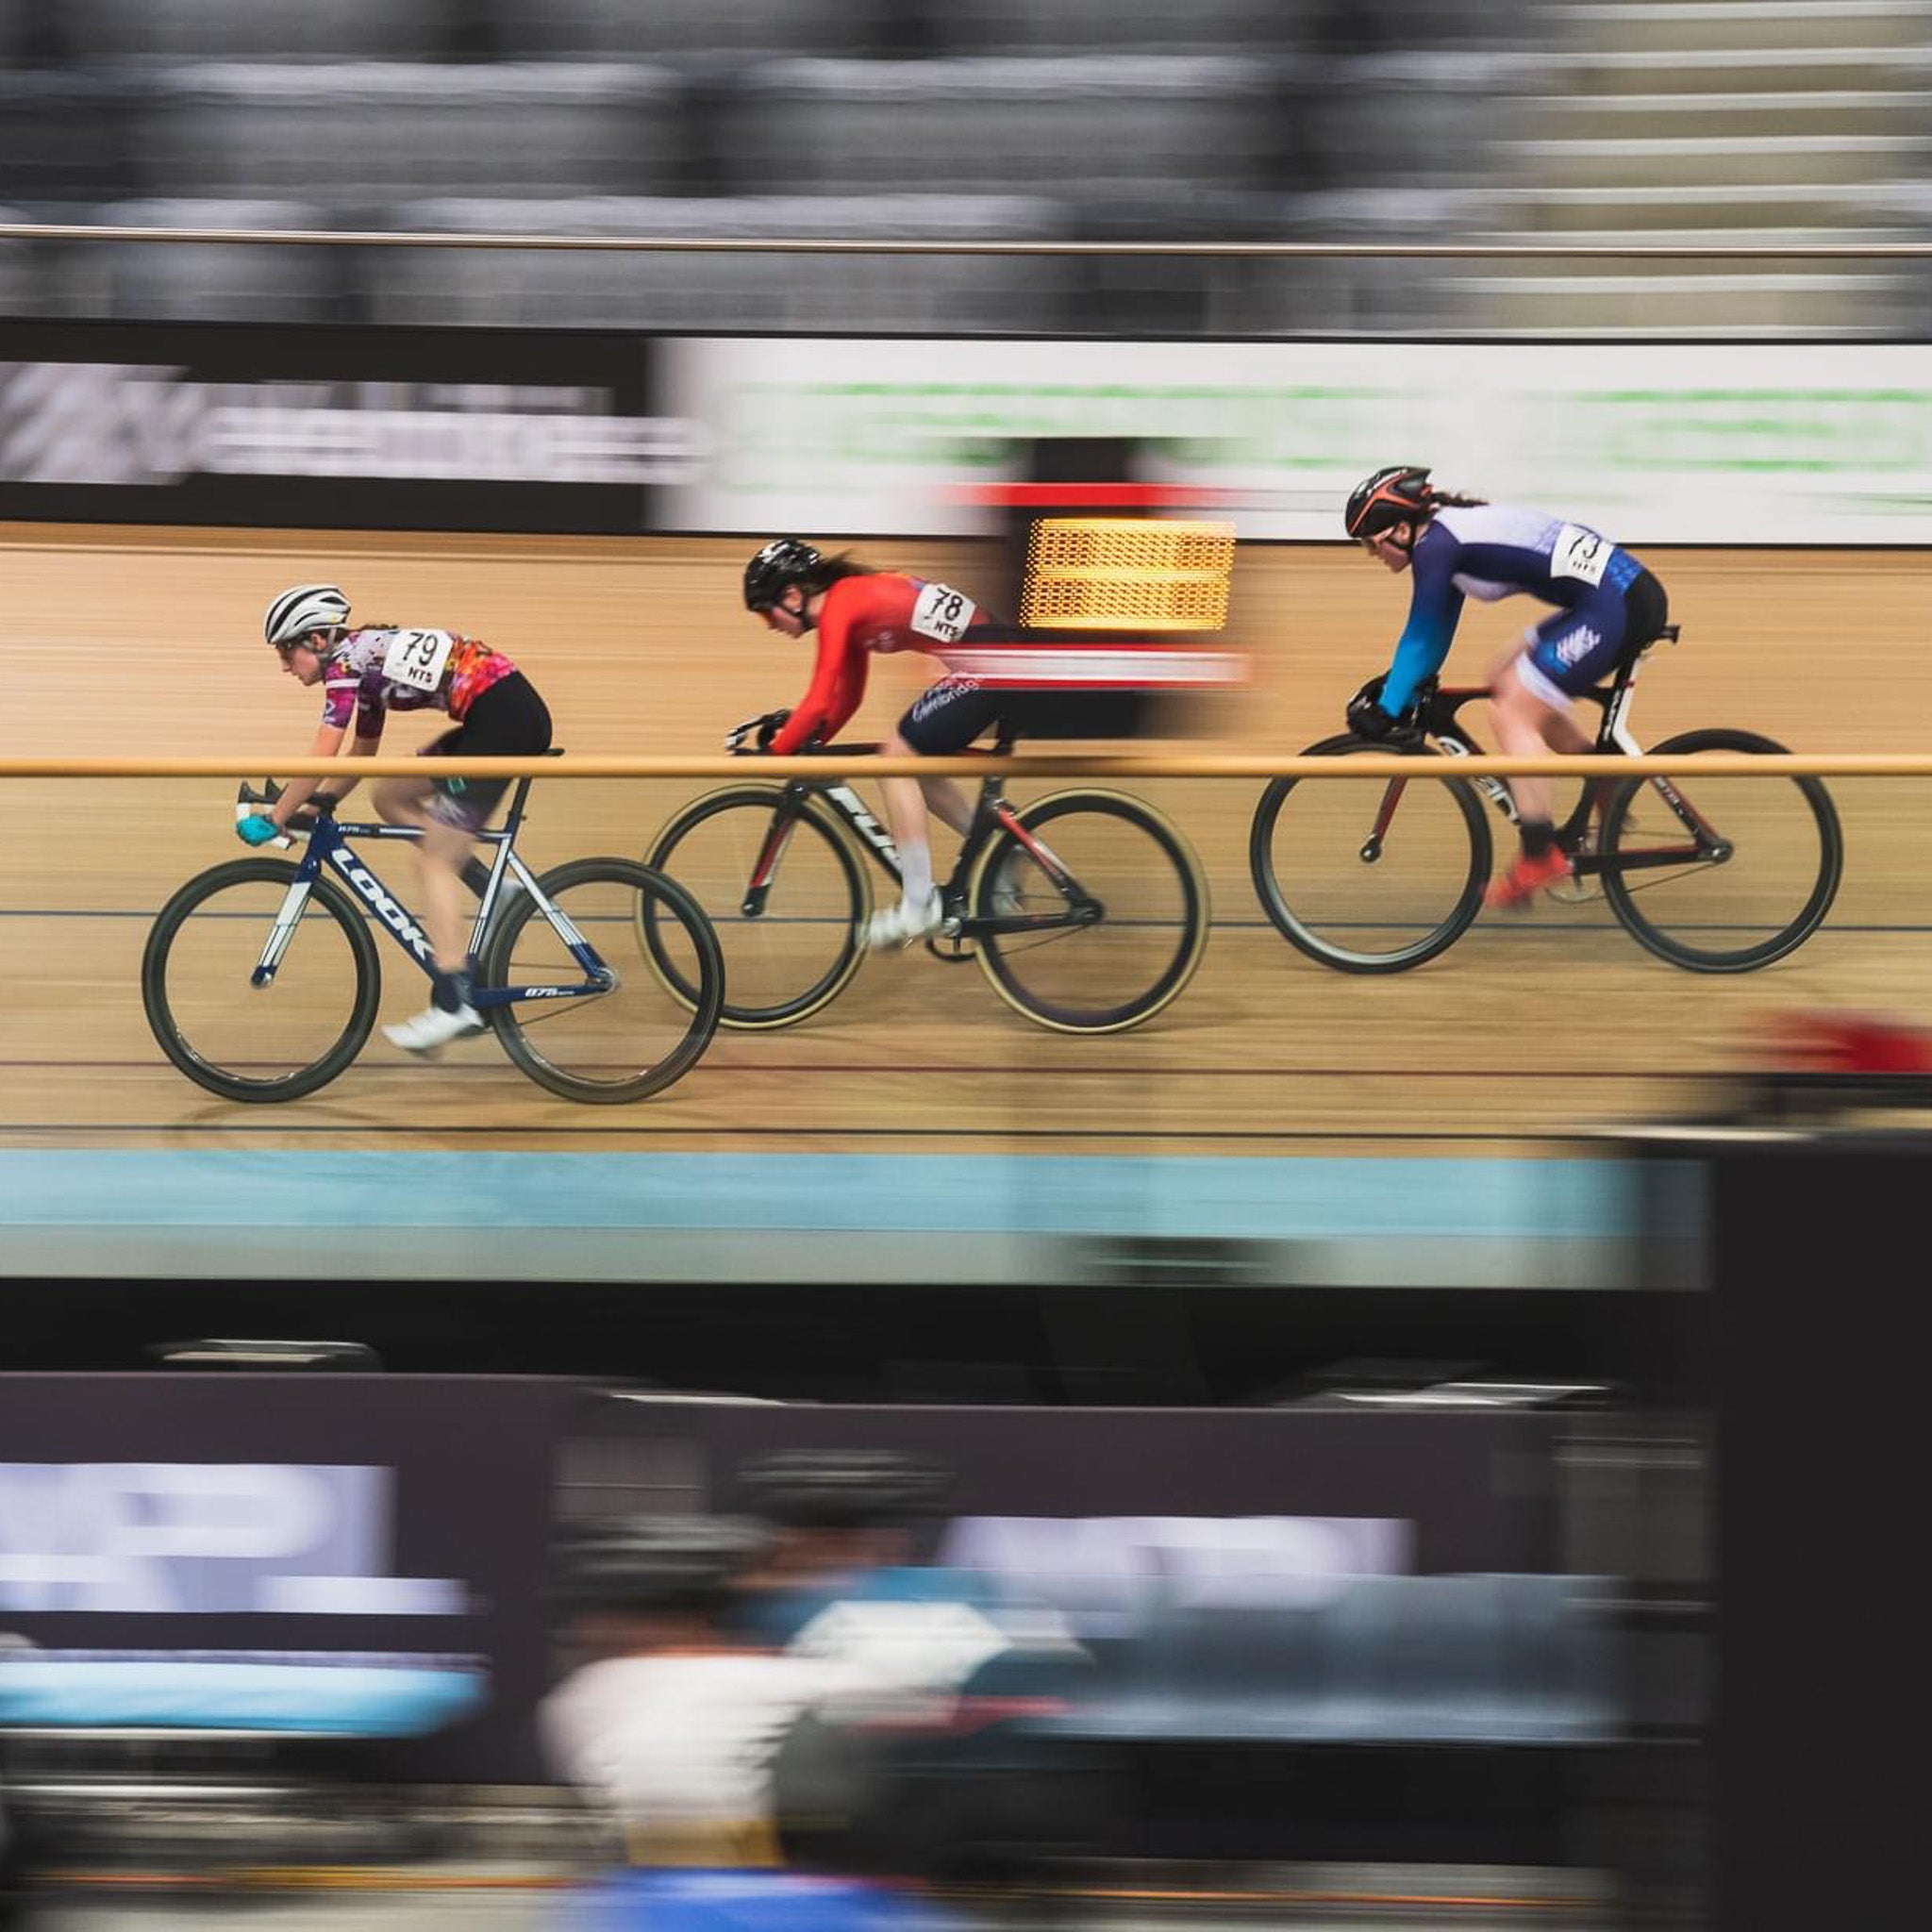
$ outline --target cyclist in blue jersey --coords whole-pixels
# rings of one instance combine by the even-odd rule
[[[1428,468],[1403,465],[1380,469],[1353,491],[1344,512],[1346,533],[1392,572],[1411,574],[1411,607],[1388,674],[1363,687],[1348,706],[1348,727],[1364,738],[1386,739],[1413,731],[1411,708],[1419,689],[1447,657],[1466,597],[1491,602],[1522,591],[1556,608],[1491,666],[1488,679],[1499,748],[1509,757],[1588,754],[1593,744],[1571,715],[1571,699],[1607,677],[1624,658],[1656,639],[1669,619],[1663,586],[1637,558],[1589,527],[1537,510],[1444,492],[1430,484]],[[1571,857],[1555,842],[1550,780],[1524,776],[1510,781],[1520,819],[1523,853],[1484,894],[1491,907],[1520,907],[1542,888],[1572,875]]]

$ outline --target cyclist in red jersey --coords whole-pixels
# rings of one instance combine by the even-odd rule
[[[744,604],[778,634],[794,639],[816,630],[817,652],[810,687],[766,748],[775,755],[790,755],[829,739],[855,714],[863,697],[873,654],[942,649],[992,623],[967,594],[947,585],[868,567],[846,556],[827,557],[797,539],[780,538],[760,548],[744,572]],[[873,948],[903,947],[937,930],[943,917],[940,893],[934,884],[927,822],[928,808],[962,836],[972,824],[973,803],[961,788],[946,779],[881,779],[889,827],[898,849],[902,876],[901,903],[873,915],[866,940]],[[1011,708],[1011,694],[988,691],[975,677],[948,674],[924,691],[879,748],[885,754],[943,756],[962,750]]]

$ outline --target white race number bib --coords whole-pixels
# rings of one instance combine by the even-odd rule
[[[909,626],[915,634],[945,643],[957,642],[974,621],[977,613],[974,604],[963,594],[941,583],[928,583],[923,589],[915,605]]]
[[[1591,586],[1599,586],[1614,545],[1599,535],[1582,526],[1567,524],[1560,528],[1553,550],[1551,571],[1553,576],[1579,580]]]
[[[382,662],[384,679],[431,692],[438,689],[454,642],[453,635],[445,631],[407,630],[396,633]]]

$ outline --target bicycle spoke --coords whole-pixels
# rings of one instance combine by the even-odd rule
[[[1606,820],[1602,874],[1606,898],[1634,937],[1658,956],[1692,971],[1749,971],[1783,956],[1817,928],[1837,891],[1842,843],[1828,794],[1816,779],[1772,775],[1714,778],[1687,773],[1676,803],[1646,782],[1630,784],[1612,804]],[[1654,827],[1661,811],[1721,842],[1714,852],[1685,844],[1680,864],[1656,864],[1658,855],[1677,848],[1641,845],[1631,816],[1641,799]],[[1690,733],[1657,748],[1660,753],[1776,750],[1769,740],[1722,730]]]
[[[374,944],[361,913],[325,881],[311,887],[280,951],[273,976],[258,987],[253,980],[274,924],[288,905],[294,865],[277,859],[244,859],[220,867],[183,887],[158,916],[142,962],[143,1000],[156,1039],[182,1071],[207,1089],[231,1099],[277,1102],[314,1091],[346,1067],[365,1039],[375,1013],[377,979]]]
[[[1419,777],[1397,785],[1379,779],[1325,778],[1278,782],[1263,793],[1250,835],[1250,868],[1262,908],[1282,934],[1308,956],[1344,971],[1376,973],[1403,970],[1433,957],[1457,937],[1474,916],[1491,847],[1479,806],[1465,784]],[[1346,758],[1380,748],[1345,738],[1312,748],[1319,753]]]
[[[724,1024],[736,1027],[789,1024],[818,1009],[848,981],[862,957],[855,935],[866,887],[849,847],[815,815],[804,815],[791,825],[755,911],[744,908],[760,858],[768,851],[779,791],[767,788],[721,792],[696,801],[661,831],[651,851],[651,862],[689,891],[712,922],[724,960],[726,991]],[[675,991],[688,998],[691,990],[653,948],[650,960]]]
[[[1071,887],[1008,832],[991,848],[977,882],[977,915],[994,920],[1041,919],[1038,929],[988,930],[979,937],[979,958],[990,978],[1009,1003],[1039,1023],[1065,1031],[1108,1031],[1140,1024],[1167,1004],[1193,974],[1206,934],[1205,887],[1186,843],[1153,810],[1116,793],[1066,793],[1026,808],[1022,821],[1054,864],[1063,868]]]
[[[590,994],[576,998],[519,1002],[518,1024],[525,1033],[542,1028],[558,1021],[581,1025],[583,1008],[609,996],[606,994]],[[513,974],[522,972],[522,961],[512,968]]]
[[[649,869],[627,860],[589,858],[558,869],[539,880],[540,891],[591,945],[618,983],[605,992],[567,997],[529,997],[491,1010],[506,1051],[539,1083],[575,1100],[633,1100],[667,1085],[696,1059],[715,1024],[722,981],[715,939],[695,907]],[[485,983],[491,987],[581,987],[588,974],[538,904],[525,896],[505,915],[490,949]],[[702,991],[696,1011],[674,992],[647,953],[653,943],[672,975]],[[651,901],[649,914],[640,916],[640,897]]]

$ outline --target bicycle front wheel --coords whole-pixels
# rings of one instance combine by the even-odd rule
[[[341,1074],[368,1039],[380,1001],[380,963],[369,925],[344,891],[324,876],[298,887],[296,864],[257,857],[217,866],[184,884],[164,905],[149,934],[142,964],[142,999],[149,1025],[167,1058],[194,1083],[228,1100],[258,1103],[286,1102],[313,1092]]]
[[[839,825],[817,804],[788,802],[779,787],[739,787],[696,799],[659,831],[648,862],[684,886],[708,915],[719,938],[728,986],[720,1024],[733,1029],[768,1029],[794,1024],[821,1009],[851,980],[864,958],[859,936],[871,906],[869,885],[859,857]],[[689,1003],[693,993],[648,923],[641,928],[649,961],[670,991]]]
[[[1824,784],[1813,776],[1712,777],[1689,770],[1657,778],[1626,780],[1616,789],[1606,809],[1601,839],[1605,901],[1632,936],[1657,956],[1686,970],[1715,974],[1752,971],[1789,955],[1819,927],[1835,897],[1842,873],[1843,840],[1836,808]],[[1725,728],[1683,733],[1653,748],[1656,756],[1709,752],[1777,754],[1785,747],[1757,734]]]
[[[645,865],[614,857],[571,861],[536,880],[541,899],[520,892],[500,911],[488,939],[482,971],[485,987],[535,989],[526,999],[489,1008],[491,1023],[509,1059],[539,1085],[572,1101],[610,1105],[639,1100],[669,1087],[695,1063],[715,1033],[723,999],[724,970],[714,933],[699,906],[678,886]],[[647,931],[691,1000],[674,993],[650,963],[641,936]],[[583,985],[595,970],[609,974],[608,990],[582,994],[558,991]]]
[[[1198,970],[1209,924],[1207,882],[1191,848],[1167,819],[1136,799],[1103,791],[1052,794],[1017,811],[1024,837],[1003,829],[982,850],[968,889],[974,919],[994,923],[975,935],[975,957],[995,991],[1024,1017],[1055,1031],[1088,1034],[1118,1032],[1142,1024],[1174,1001]]]
[[[1419,776],[1409,779],[1276,778],[1263,791],[1250,828],[1250,873],[1261,908],[1281,935],[1309,958],[1342,972],[1370,974],[1406,971],[1439,956],[1467,929],[1477,914],[1491,861],[1491,841],[1479,798],[1467,780]],[[1385,749],[1350,734],[1313,744],[1305,755],[1347,758]]]

